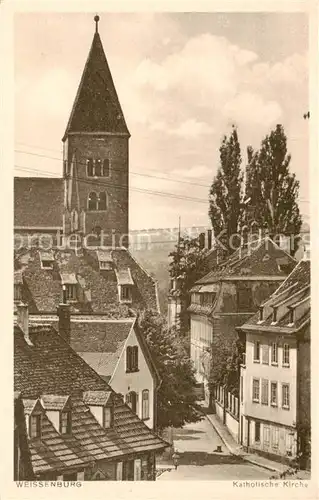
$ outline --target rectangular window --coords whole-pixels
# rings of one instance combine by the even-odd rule
[[[276,342],[272,343],[271,354],[271,363],[275,365],[279,364],[278,363],[278,346]]]
[[[136,481],[140,481],[141,479],[141,459],[135,459],[134,462],[134,480]]]
[[[71,412],[69,411],[65,411],[60,413],[60,433],[63,434],[70,434],[71,432]]]
[[[264,425],[263,428],[263,441],[265,446],[269,446],[270,444],[270,430],[269,426]]]
[[[261,400],[261,403],[265,405],[267,405],[269,404],[269,400],[268,389],[269,385],[268,380],[263,379],[262,382]]]
[[[288,344],[284,344],[283,347],[283,359],[282,363],[284,367],[285,366],[289,367],[290,361],[290,351],[289,346]]]
[[[122,285],[121,286],[121,291],[120,289],[121,295],[121,301],[123,301],[128,302],[132,300],[131,288],[130,286]]]
[[[278,389],[277,382],[271,382],[271,405],[273,406],[277,406],[278,402]]]
[[[18,301],[22,300],[22,289],[20,284],[15,284],[14,287],[14,301]]]
[[[275,427],[272,427],[272,448],[277,449],[279,445],[279,429]]]
[[[138,346],[128,346],[126,350],[126,371],[129,372],[138,371]]]
[[[77,286],[74,284],[66,284],[65,286],[66,300],[69,301],[75,301],[77,298]]]
[[[113,414],[112,409],[110,406],[107,406],[103,408],[103,424],[104,428],[111,428],[112,426],[112,416],[113,418],[112,412]]]
[[[148,391],[147,389],[142,391],[142,419],[144,419],[144,420],[149,418],[149,389]]]
[[[247,285],[243,283],[239,283],[237,286],[237,310],[240,312],[250,312],[254,309],[253,302],[252,289],[250,285]]]
[[[41,268],[47,270],[51,270],[53,269],[53,265],[54,261],[48,260],[41,260]]]
[[[254,362],[260,362],[260,343],[259,341],[255,341],[254,346]]]
[[[30,418],[30,425],[29,432],[30,438],[41,437],[41,414],[37,414],[39,415],[31,415]]]
[[[282,384],[282,408],[287,409],[291,408],[290,407],[290,395],[289,384]]]
[[[257,422],[256,420],[255,425],[255,442],[259,443],[260,441],[260,422]]]
[[[123,462],[117,462],[116,465],[116,480],[118,481],[122,481],[123,477]]]
[[[269,363],[269,346],[268,344],[264,344],[262,347],[262,363],[268,365]]]
[[[260,380],[258,379],[253,379],[253,393],[252,398],[254,402],[259,402],[260,398]]]

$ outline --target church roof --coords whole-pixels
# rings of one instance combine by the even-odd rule
[[[90,51],[85,66],[69,120],[63,139],[64,142],[68,133],[73,132],[97,132],[130,135],[124,118],[112,77],[104,51],[99,33],[95,32]]]
[[[63,178],[22,177],[14,177],[14,227],[51,228],[62,227],[63,222],[62,220],[64,196]]]

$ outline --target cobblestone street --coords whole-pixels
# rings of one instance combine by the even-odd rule
[[[239,457],[231,455],[225,447],[210,422],[205,418],[201,422],[186,425],[183,429],[174,429],[174,444],[180,456],[179,466],[177,470],[166,471],[159,476],[157,480],[230,480],[253,479],[266,479],[271,476],[271,472],[250,464]],[[218,446],[222,446],[222,453],[214,451]]]

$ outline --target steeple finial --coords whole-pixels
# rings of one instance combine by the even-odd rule
[[[94,18],[94,20],[96,24],[95,32],[98,33],[98,23],[100,19],[98,15],[97,14]]]

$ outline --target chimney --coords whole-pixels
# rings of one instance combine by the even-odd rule
[[[58,325],[58,330],[61,337],[69,344],[70,344],[70,335],[71,327],[70,322],[71,324],[70,315],[71,317],[70,311],[70,307],[67,303],[66,298],[66,288],[64,284],[63,286],[63,296],[62,303],[60,303],[57,310],[58,318],[59,318]]]
[[[205,248],[205,233],[200,233],[198,237],[199,245],[199,246],[201,250]]]
[[[23,333],[26,341],[29,345],[33,345],[29,337],[29,316],[28,305],[21,302],[17,305],[17,325],[19,326]]]
[[[212,229],[208,229],[207,232],[207,248],[209,251],[212,247]]]

